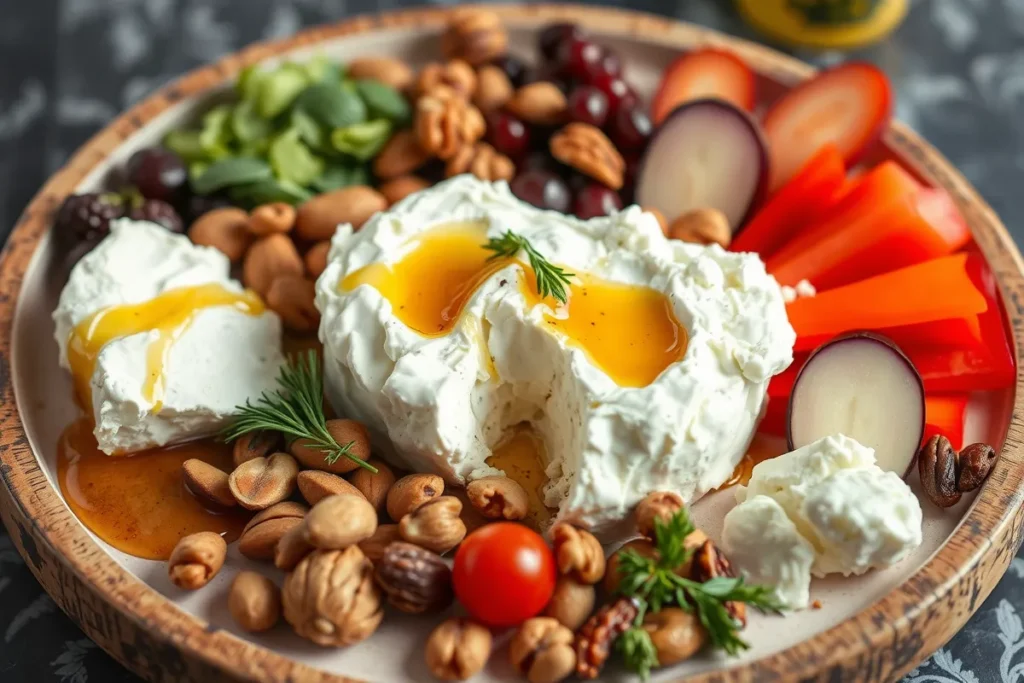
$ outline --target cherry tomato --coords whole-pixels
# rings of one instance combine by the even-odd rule
[[[460,545],[455,555],[453,577],[455,594],[471,616],[490,626],[503,627],[516,625],[538,614],[550,599],[554,589],[557,572],[553,553],[541,536],[527,527],[513,522],[500,522],[484,526],[467,536]]]

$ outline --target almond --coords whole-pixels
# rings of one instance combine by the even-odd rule
[[[559,88],[552,83],[544,81],[540,81],[523,86],[516,90],[506,104],[506,109],[528,123],[548,126],[560,124],[565,117],[567,106],[567,101],[565,96]]]
[[[269,203],[257,207],[250,212],[248,226],[249,231],[254,235],[261,237],[276,233],[288,233],[294,225],[296,216],[296,209],[289,204],[282,202]]]
[[[410,474],[399,479],[389,490],[386,501],[387,511],[392,520],[399,521],[406,515],[412,512],[425,503],[442,495],[444,491],[444,480],[439,476],[431,474]]]
[[[347,473],[361,466],[349,458],[342,456],[332,463],[327,462],[325,451],[310,445],[308,439],[298,439],[291,444],[289,451],[304,467],[336,473]],[[327,420],[327,429],[339,445],[344,446],[351,442],[350,453],[364,461],[370,458],[370,446],[369,435],[364,425],[354,420],[342,419]]]
[[[385,197],[391,206],[409,195],[430,187],[429,182],[417,176],[411,175],[401,175],[385,182],[379,186],[379,190]]]
[[[206,502],[225,507],[233,507],[236,503],[229,486],[229,474],[214,466],[199,459],[188,459],[182,465],[182,472],[185,483],[192,493]]]
[[[306,252],[304,259],[307,273],[309,277],[315,280],[323,273],[327,266],[327,259],[330,248],[330,241],[326,240],[317,243]],[[383,193],[383,186],[380,191]]]
[[[243,532],[238,542],[239,552],[247,558],[255,560],[270,560],[274,557],[275,549],[283,536],[293,528],[302,524],[303,519],[292,517],[271,519],[255,525]]]
[[[383,57],[365,57],[356,59],[348,63],[346,76],[355,80],[364,80],[368,79],[382,82],[398,90],[405,90],[412,83],[414,76],[412,69],[402,61],[393,58]]]
[[[379,513],[384,508],[389,490],[396,480],[396,476],[391,468],[381,460],[373,458],[368,462],[379,470],[376,474],[365,468],[360,468],[353,473],[350,478],[351,485],[361,493]]]
[[[299,490],[304,499],[311,505],[315,505],[321,500],[331,495],[347,494],[363,496],[362,492],[356,487],[338,475],[316,470],[306,470],[299,473],[297,483]]]
[[[402,130],[392,136],[373,160],[373,172],[376,177],[383,180],[391,179],[411,173],[424,165],[432,157],[420,145],[414,132],[410,130]]]
[[[487,65],[480,68],[477,73],[478,83],[473,99],[474,104],[485,113],[499,109],[506,104],[514,92],[513,87],[508,77],[501,68],[493,65]]]
[[[289,501],[284,501],[259,512],[250,519],[243,529],[243,534],[254,526],[263,522],[273,519],[290,518],[303,519],[309,508],[305,505],[301,503]]]
[[[260,457],[266,457],[279,450],[282,443],[281,434],[274,431],[261,430],[247,433],[237,439],[233,447],[233,463],[236,467],[249,460]]]
[[[265,297],[274,279],[282,275],[291,275],[302,276],[304,269],[302,259],[291,239],[284,234],[273,234],[256,241],[249,249],[244,258],[242,278],[245,286],[258,293],[261,297]]]
[[[266,294],[266,303],[269,308],[279,315],[284,325],[290,330],[304,333],[316,330],[320,322],[320,315],[315,306],[315,285],[312,281],[300,275],[287,274],[276,277],[271,284]]]
[[[249,216],[241,209],[233,207],[224,207],[207,212],[195,220],[187,233],[194,244],[216,248],[227,256],[230,262],[235,263],[242,259],[253,240],[253,235],[248,231]]]
[[[240,505],[251,510],[262,510],[287,499],[294,490],[298,471],[298,465],[293,457],[284,453],[274,453],[268,458],[255,458],[244,463],[235,469],[228,478],[231,492]]]
[[[275,567],[283,571],[292,571],[314,548],[306,539],[306,530],[304,524],[296,524],[281,537],[274,550],[273,558]]]
[[[314,241],[330,240],[340,224],[351,224],[356,231],[374,214],[387,208],[387,202],[383,195],[369,186],[352,186],[319,195],[305,202],[299,207],[296,222],[296,234],[303,239]]]

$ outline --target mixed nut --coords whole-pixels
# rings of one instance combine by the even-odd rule
[[[992,446],[982,443],[971,444],[957,452],[947,437],[936,434],[931,437],[921,448],[917,456],[917,465],[923,490],[930,501],[940,508],[948,508],[958,503],[964,493],[973,491],[980,487],[991,471],[999,454]]]

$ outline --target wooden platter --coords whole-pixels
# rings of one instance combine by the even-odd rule
[[[0,258],[0,514],[22,557],[50,595],[93,639],[127,667],[151,681],[352,681],[247,641],[178,606],[114,558],[74,517],[55,488],[51,467],[57,434],[50,427],[72,420],[75,411],[56,363],[49,316],[60,283],[48,275],[52,253],[47,234],[52,213],[67,193],[99,185],[107,169],[191,114],[203,97],[229,84],[242,67],[286,54],[307,55],[320,51],[343,58],[387,51],[417,60],[436,53],[437,39],[446,11],[429,8],[361,18],[309,30],[284,41],[255,45],[184,77],[132,108],[89,141],[42,189],[20,218]],[[838,681],[892,681],[944,643],[963,625],[996,584],[1020,546],[1024,527],[1024,462],[1021,378],[1015,390],[997,401],[985,433],[1002,447],[1001,460],[974,501],[955,509],[963,519],[947,521],[951,534],[919,568],[869,606],[804,641],[751,662],[698,674],[691,681],[819,680]],[[713,43],[734,50],[759,72],[768,95],[809,76],[813,69],[776,52],[704,29],[645,14],[577,6],[535,5],[494,7],[510,27],[514,49],[527,54],[536,28],[555,20],[574,20],[648,69],[637,80],[639,88],[649,93],[659,68],[681,49]],[[885,134],[883,155],[896,157],[920,177],[951,192],[970,224],[976,242],[998,279],[1018,359],[1024,342],[1024,264],[1005,227],[958,172],[927,143],[897,123]]]

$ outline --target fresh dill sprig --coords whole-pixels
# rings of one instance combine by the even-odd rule
[[[338,443],[328,430],[323,410],[323,385],[318,354],[311,350],[306,353],[293,356],[281,367],[277,382],[280,387],[270,394],[263,392],[254,405],[247,401],[245,405],[236,407],[236,417],[223,433],[224,439],[231,441],[253,431],[266,430],[280,432],[293,439],[303,438],[309,441],[309,446],[324,452],[327,464],[334,464],[342,457],[346,457],[367,470],[377,474],[377,469],[351,452],[354,440],[343,445]]]
[[[737,635],[742,626],[725,607],[727,602],[743,602],[762,611],[778,613],[784,608],[770,587],[746,583],[742,578],[721,576],[700,582],[675,574],[676,570],[692,558],[695,550],[684,547],[684,539],[695,530],[684,507],[667,521],[654,520],[656,557],[645,557],[631,549],[621,552],[618,570],[621,576],[618,592],[639,602],[640,609],[633,626],[621,636],[620,650],[628,667],[646,678],[651,668],[657,665],[657,654],[649,635],[642,627],[644,615],[672,605],[696,614],[707,633],[710,646],[734,655],[750,646]]]
[[[566,288],[574,274],[554,265],[550,262],[533,247],[527,239],[509,230],[504,233],[499,237],[491,237],[484,248],[495,252],[488,260],[504,257],[515,257],[521,250],[526,252],[530,266],[534,270],[538,292],[542,298],[551,296],[561,303],[566,303],[568,299]]]

